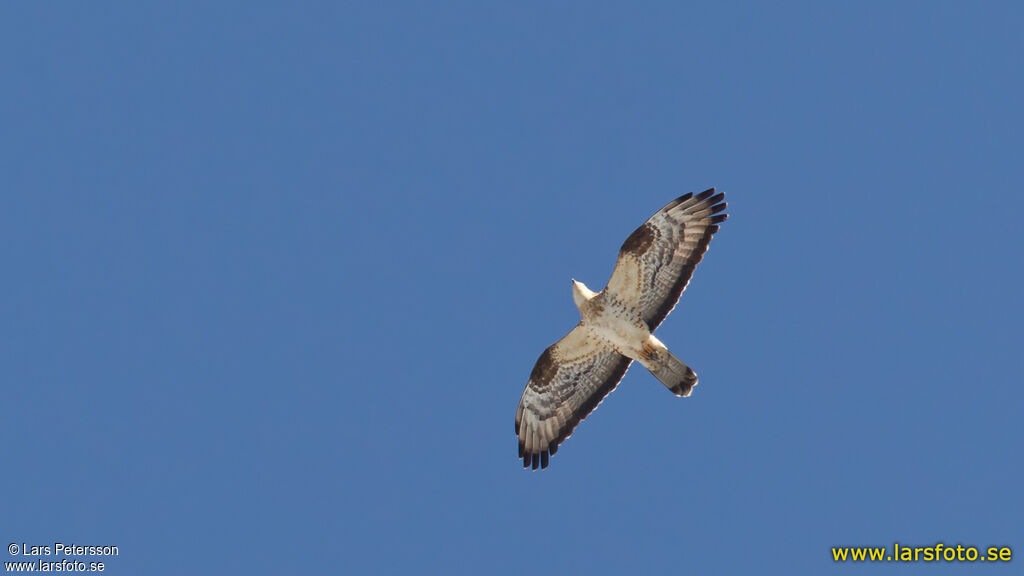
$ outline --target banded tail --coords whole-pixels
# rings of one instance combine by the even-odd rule
[[[678,397],[686,397],[690,395],[693,387],[697,385],[698,378],[694,371],[662,345],[655,347],[645,342],[642,349],[642,353],[638,361],[672,392]]]

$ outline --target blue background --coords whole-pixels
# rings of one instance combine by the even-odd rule
[[[1010,2],[790,3],[258,3],[22,2],[0,8],[0,246],[2,261],[0,536],[4,543],[118,545],[121,556],[106,561],[112,574],[429,573],[906,573],[907,565],[834,565],[831,546],[1024,546],[1021,445],[1024,434],[1024,272],[1020,220],[1024,182],[1024,10]],[[702,376],[692,397],[680,401],[637,366],[540,473],[521,470],[513,428],[514,410],[535,359],[578,320],[569,279],[603,287],[624,237],[668,200],[712,186],[727,193],[730,216],[659,337]],[[964,572],[977,566],[938,564],[935,573]]]

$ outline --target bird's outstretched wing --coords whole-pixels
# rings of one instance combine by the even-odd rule
[[[621,247],[615,269],[601,298],[619,298],[641,312],[642,319],[652,332],[675,306],[707,249],[713,234],[718,231],[720,223],[726,220],[724,194],[716,194],[713,188],[695,195],[689,193],[670,202],[630,235]]]
[[[542,353],[532,372],[516,412],[516,433],[518,437],[519,451],[524,467],[545,468],[560,444],[569,437],[578,423],[594,410],[597,406],[618,384],[632,361],[605,345],[592,335],[589,328],[577,325],[573,330]]]

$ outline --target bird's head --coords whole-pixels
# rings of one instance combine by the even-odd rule
[[[573,279],[572,283],[573,299],[578,309],[586,302],[593,298],[596,294],[596,293],[587,288],[583,283]]]

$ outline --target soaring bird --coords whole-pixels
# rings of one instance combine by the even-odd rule
[[[699,380],[694,371],[673,354],[652,333],[675,306],[707,249],[712,236],[726,219],[724,196],[713,188],[697,194],[689,193],[672,200],[632,233],[622,245],[612,276],[604,289],[596,294],[579,281],[572,280],[573,299],[582,319],[568,334],[545,350],[536,362],[517,409],[515,427],[524,468],[546,468],[559,446],[618,384],[635,359],[677,396],[687,397]]]

